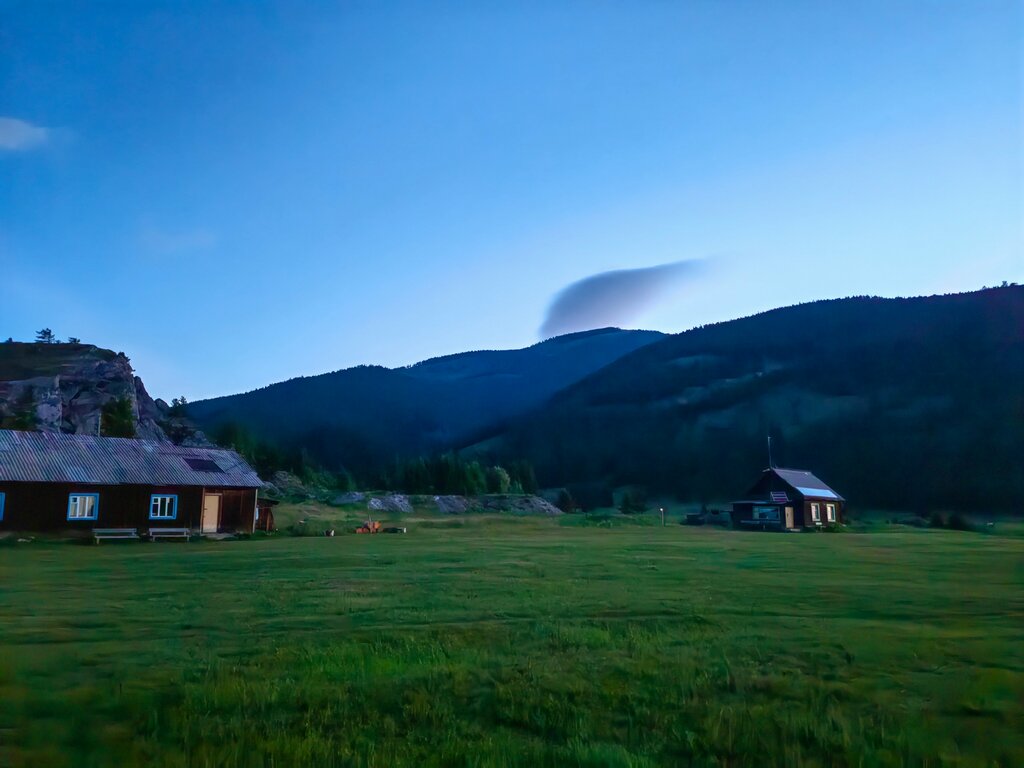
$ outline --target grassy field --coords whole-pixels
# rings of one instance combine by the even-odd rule
[[[406,536],[275,537],[232,542],[82,545],[41,543],[0,546],[0,766],[338,766],[1024,765],[1024,541],[1020,537],[925,530],[862,534],[781,535],[742,533],[708,528],[588,525],[585,521],[469,517],[451,520],[414,518]],[[344,514],[311,507],[278,509],[286,521]]]

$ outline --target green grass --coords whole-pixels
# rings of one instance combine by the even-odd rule
[[[413,516],[407,536],[276,537],[237,542],[79,545],[38,543],[0,547],[0,766],[338,766],[1019,765],[1024,762],[1024,543],[1019,537],[925,530],[843,535],[772,535],[679,526],[571,526],[548,520],[472,516],[444,519]],[[318,515],[346,524],[360,513],[312,506],[278,509],[279,521]]]

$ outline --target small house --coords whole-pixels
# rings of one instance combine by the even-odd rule
[[[808,470],[772,468],[765,469],[760,478],[746,493],[743,500],[732,502],[733,523],[735,527],[765,530],[798,530],[840,524],[844,521],[845,499]]]
[[[0,530],[64,533],[69,531],[90,532],[94,528],[134,528],[140,531],[161,527],[186,528],[202,533],[252,532],[256,526],[258,490],[263,484],[253,469],[233,450],[190,447],[133,439],[71,434],[0,430]]]

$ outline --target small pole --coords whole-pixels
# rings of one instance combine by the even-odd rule
[[[663,507],[660,510],[662,526],[665,527],[665,511]]]
[[[767,437],[768,448],[769,468],[774,468],[771,449],[771,437],[769,433]]]

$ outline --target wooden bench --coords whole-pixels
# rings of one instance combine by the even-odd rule
[[[92,531],[96,545],[103,539],[125,540],[132,539],[139,539],[137,529],[133,528],[94,528]]]
[[[150,528],[148,533],[151,540],[154,541],[160,538],[182,538],[189,541],[192,532],[189,528]]]

